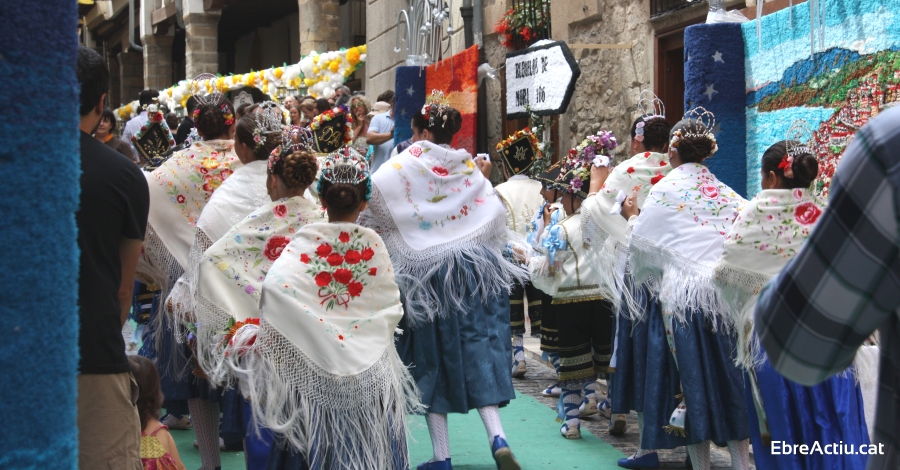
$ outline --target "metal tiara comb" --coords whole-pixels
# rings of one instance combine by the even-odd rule
[[[716,120],[714,114],[702,107],[697,107],[688,111],[683,118],[684,121],[689,121],[684,127],[683,135],[686,137],[701,137],[706,136],[715,140],[713,130],[716,125]]]
[[[212,106],[218,106],[224,96],[217,87],[217,78],[214,74],[208,73],[201,73],[191,80],[189,88],[191,95],[197,100],[199,105]]]
[[[260,103],[254,114],[256,118],[258,128],[264,133],[279,132],[283,129],[283,113],[280,105],[272,101],[265,101]]]
[[[337,151],[328,155],[322,164],[322,173],[321,178],[334,184],[357,184],[366,180],[369,176],[368,166],[363,156],[351,146],[347,146]]]
[[[801,118],[792,123],[787,132],[786,147],[788,157],[792,159],[803,154],[812,154],[812,151],[808,143],[811,139],[813,134],[813,130],[809,123]]]
[[[665,107],[663,102],[652,92],[648,90],[643,90],[639,96],[638,108],[642,113],[643,121],[647,121],[658,117],[665,118]]]
[[[449,102],[442,90],[432,90],[432,93],[423,106],[421,112],[423,116],[428,118],[430,128],[435,125],[435,119],[439,117],[441,118],[441,127],[445,126],[449,116],[444,113],[449,107]]]

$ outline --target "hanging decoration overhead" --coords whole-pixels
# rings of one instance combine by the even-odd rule
[[[254,87],[269,95],[274,100],[281,100],[279,89],[298,90],[302,93],[316,97],[333,95],[335,89],[343,85],[348,77],[366,60],[366,44],[337,51],[318,53],[314,51],[302,58],[299,63],[252,72],[225,76],[211,76],[193,85],[203,96],[216,93],[224,93],[247,87]],[[183,80],[166,90],[160,90],[159,103],[170,111],[180,107],[184,108],[188,99],[192,95],[191,81]],[[137,116],[141,112],[140,103],[136,100],[115,110],[116,119],[126,120]]]
[[[452,1],[438,0],[411,0],[409,8],[400,11],[398,15],[398,24],[394,52],[402,52],[401,43],[405,43],[407,54],[406,65],[415,66],[425,66],[433,63],[449,52],[450,46],[449,37],[453,30],[451,17]],[[447,45],[443,46],[446,37]]]

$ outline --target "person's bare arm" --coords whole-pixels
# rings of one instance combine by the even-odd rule
[[[121,280],[118,292],[118,296],[120,304],[122,325],[126,322],[126,321],[131,308],[134,288],[134,279],[136,266],[141,253],[142,245],[142,240],[123,238],[120,244],[121,276]]]
[[[366,142],[370,145],[379,145],[388,141],[393,138],[393,132],[383,133],[378,133],[370,130],[367,134],[367,138]]]
[[[172,458],[178,470],[187,470],[181,459],[177,449],[177,446],[170,432],[165,429],[163,429],[157,432],[157,437],[161,442],[166,450]]]

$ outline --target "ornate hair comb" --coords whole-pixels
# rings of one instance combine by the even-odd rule
[[[258,148],[266,143],[266,135],[274,132],[278,132],[282,130],[282,112],[278,104],[271,101],[267,101],[260,104],[258,108],[253,114],[256,124],[253,131],[254,146],[254,150]]]
[[[201,73],[190,81],[189,90],[191,94],[197,101],[199,106],[218,106],[224,96],[218,88],[217,83],[218,77],[210,73]]]
[[[281,130],[282,143],[272,151],[268,160],[268,172],[274,175],[274,167],[280,160],[295,152],[304,151],[316,155],[312,132],[307,128],[295,126],[284,126]]]
[[[321,187],[323,181],[327,181],[333,184],[350,184],[355,185],[363,182],[367,182],[367,193],[365,198],[368,202],[372,191],[370,174],[369,169],[364,156],[351,146],[346,146],[338,151],[328,155],[321,164],[321,174],[318,184],[318,191],[321,195]]]
[[[654,93],[648,90],[643,90],[639,96],[638,108],[642,113],[642,117],[645,122],[655,118],[665,118],[665,105]]]
[[[673,132],[670,142],[670,147],[677,148],[682,139],[689,137],[694,138],[701,137],[705,137],[711,140],[713,145],[711,154],[715,154],[718,149],[716,138],[712,131],[716,125],[716,120],[714,114],[702,107],[697,107],[687,111],[682,119],[682,128]]]
[[[428,118],[429,127],[433,127],[435,125],[435,121],[437,118],[443,128],[446,124],[449,116],[445,112],[449,107],[450,109],[449,101],[441,90],[432,90],[431,94],[422,108],[421,112],[423,116]]]
[[[813,154],[807,142],[811,139],[813,132],[812,128],[808,122],[802,119],[798,119],[792,123],[787,132],[786,147],[787,152],[779,164],[779,169],[782,169],[784,176],[788,178],[793,178],[793,163],[796,157],[805,154]]]

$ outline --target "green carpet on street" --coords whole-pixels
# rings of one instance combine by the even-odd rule
[[[567,440],[560,436],[553,411],[533,398],[525,395],[517,394],[517,398],[500,410],[501,417],[508,441],[523,469],[566,469],[617,469],[616,460],[625,456],[622,453],[582,428],[582,440]],[[454,470],[492,470],[496,468],[491,456],[485,429],[476,410],[465,415],[449,414],[450,447]],[[410,456],[412,469],[433,456],[431,442],[423,417],[410,417]],[[200,468],[200,452],[193,447],[194,436],[193,431],[172,431],[182,459],[188,470]],[[222,452],[222,470],[237,470],[245,468],[243,452]]]

